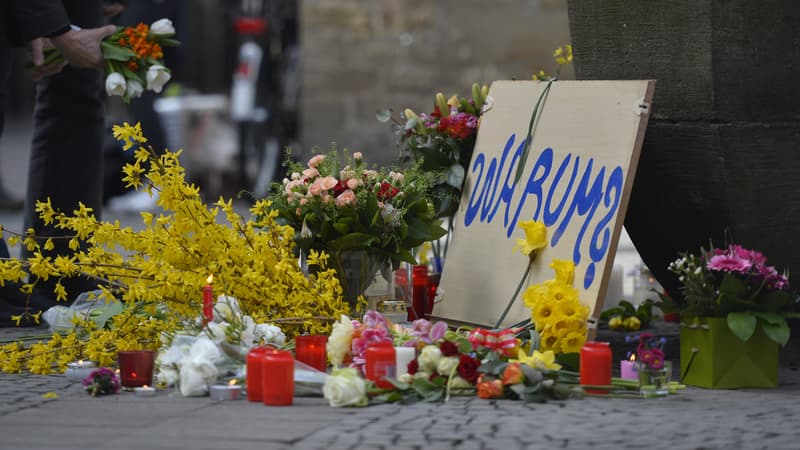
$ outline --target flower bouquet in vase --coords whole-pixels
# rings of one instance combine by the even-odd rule
[[[785,319],[798,317],[796,296],[790,293],[787,275],[770,266],[762,253],[732,244],[725,248],[702,249],[699,255],[685,253],[668,268],[679,276],[685,301],[680,306],[681,328],[681,379],[683,383],[710,388],[777,387],[778,345],[786,345],[791,332]]]
[[[292,162],[287,163],[289,177],[276,184],[269,198],[280,222],[292,226],[295,231],[294,239],[302,254],[328,254],[322,258],[337,273],[345,298],[355,311],[359,300],[376,282],[386,285],[385,296],[394,296],[391,272],[403,262],[416,263],[410,250],[425,242],[439,238],[446,233],[436,216],[429,194],[433,176],[422,172],[416,167],[403,172],[371,169],[364,161],[362,153],[339,152],[334,147],[329,153],[314,155],[305,166]]]

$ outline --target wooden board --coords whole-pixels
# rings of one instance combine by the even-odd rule
[[[554,278],[549,265],[554,258],[574,260],[576,266],[574,286],[579,289],[581,301],[590,308],[592,317],[599,316],[614,258],[646,126],[655,81],[555,81],[544,101],[522,177],[515,186],[514,178],[533,109],[547,83],[535,81],[497,81],[492,84],[489,95],[494,102],[482,118],[460,205],[455,217],[454,229],[441,280],[443,299],[434,306],[433,315],[455,323],[494,326],[526,270],[527,256],[512,251],[517,239],[525,238],[518,222],[529,220],[542,220],[548,228],[548,246],[539,252],[527,285]],[[530,311],[523,305],[521,293],[502,325],[507,326],[530,317]]]

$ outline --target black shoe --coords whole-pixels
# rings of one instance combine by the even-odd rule
[[[24,205],[24,200],[15,197],[4,189],[0,188],[0,210],[11,211],[18,211],[22,209]]]

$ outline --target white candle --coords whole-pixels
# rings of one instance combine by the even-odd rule
[[[409,363],[415,359],[415,349],[411,347],[395,347],[396,357],[396,364],[397,376],[399,376],[407,373],[407,368]]]
[[[96,363],[92,361],[88,361],[78,360],[80,361],[72,362],[67,364],[67,368],[65,374],[67,378],[73,381],[81,381],[87,377],[88,377],[91,372],[97,368]]]
[[[134,388],[134,392],[137,397],[149,397],[154,396],[156,392],[155,388],[152,387],[147,385],[142,386]]]
[[[241,386],[232,383],[224,385],[220,384],[210,386],[209,392],[211,400],[218,401],[235,400],[239,399],[241,392]]]

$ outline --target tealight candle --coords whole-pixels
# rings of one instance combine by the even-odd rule
[[[91,372],[97,368],[96,363],[91,361],[78,360],[80,361],[72,362],[67,364],[67,368],[65,374],[67,378],[73,381],[81,381],[87,377],[88,377]]]
[[[218,401],[236,400],[240,398],[241,386],[236,384],[236,380],[235,379],[226,384],[222,384],[212,385],[209,390],[211,400]]]
[[[401,375],[408,373],[408,364],[415,359],[415,349],[412,347],[395,347],[396,359],[396,372],[398,377]]]
[[[136,387],[134,388],[134,392],[137,397],[151,397],[155,395],[156,391],[156,389],[152,387],[147,385],[142,385],[144,386]]]
[[[637,380],[639,376],[637,370],[636,364],[635,355],[631,355],[631,358],[628,360],[620,360],[620,377],[623,379],[633,380]]]
[[[323,335],[301,335],[295,337],[295,349],[296,359],[325,373],[327,365],[327,355],[326,350],[327,336]]]

